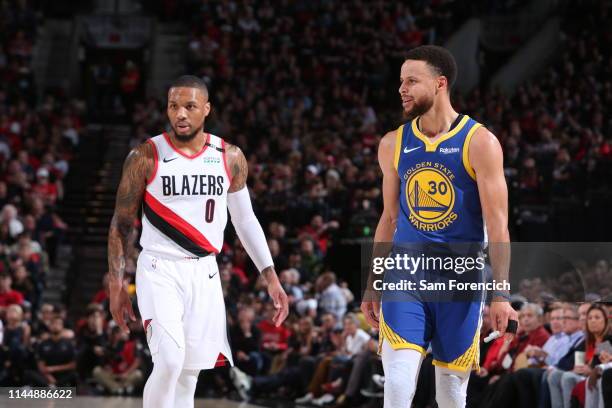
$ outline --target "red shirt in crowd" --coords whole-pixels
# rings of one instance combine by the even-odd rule
[[[10,290],[0,294],[0,307],[5,307],[9,306],[13,304],[22,304],[24,300],[23,294],[15,290]]]
[[[273,322],[266,320],[262,320],[257,326],[261,332],[262,335],[261,338],[262,345],[264,349],[269,349],[265,345],[271,343],[276,344],[276,350],[286,350],[288,347],[288,340],[290,336],[291,332],[286,328],[284,326],[276,327]]]

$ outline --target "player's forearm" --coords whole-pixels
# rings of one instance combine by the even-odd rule
[[[132,231],[132,220],[115,215],[112,220],[109,231],[108,244],[108,256],[109,272],[112,283],[122,282],[126,261],[126,255],[128,252],[129,238]]]
[[[274,266],[269,266],[262,270],[261,273],[268,285],[279,280],[276,272],[274,268]]]
[[[379,221],[375,232],[374,239],[375,243],[383,242],[387,242],[387,243],[392,241],[396,225],[396,220],[387,214],[383,213]]]
[[[493,278],[498,282],[509,281],[510,259],[511,250],[510,243],[509,232],[507,228],[507,222],[503,221],[491,223],[494,225],[486,224],[488,225],[487,229],[489,241],[489,252],[491,263]]]

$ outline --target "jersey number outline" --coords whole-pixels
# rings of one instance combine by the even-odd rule
[[[205,220],[208,224],[212,222],[214,217],[215,201],[214,199],[209,199],[206,201],[205,208]]]

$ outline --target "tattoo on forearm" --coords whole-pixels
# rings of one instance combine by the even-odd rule
[[[134,222],[138,213],[146,186],[146,180],[153,167],[153,150],[148,142],[132,150],[124,162],[122,177],[117,191],[115,211],[109,228],[108,247],[108,259],[110,276],[121,280],[125,267],[127,254],[131,252],[129,246],[131,242],[130,237],[132,233]]]
[[[264,280],[265,278],[266,284],[268,284],[272,281],[271,280],[270,278],[276,274],[275,270],[273,266],[270,266],[265,268],[261,271],[262,278],[263,276]]]

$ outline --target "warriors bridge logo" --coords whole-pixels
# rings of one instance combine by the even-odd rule
[[[422,231],[438,231],[446,228],[454,222],[458,216],[453,210],[455,199],[455,191],[452,182],[454,175],[449,169],[439,163],[423,162],[409,169],[406,174],[406,201],[410,210],[409,220],[418,229]]]

